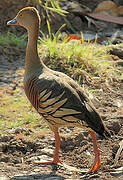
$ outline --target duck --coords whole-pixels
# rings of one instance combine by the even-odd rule
[[[38,164],[55,164],[62,163],[59,157],[60,145],[60,141],[59,128],[66,126],[69,127],[77,127],[82,128],[89,131],[92,138],[93,145],[95,156],[94,161],[88,173],[94,172],[98,170],[100,166],[100,151],[98,143],[96,137],[96,133],[105,138],[110,138],[110,133],[108,129],[104,124],[99,114],[95,108],[93,104],[80,85],[71,78],[65,74],[61,72],[55,71],[47,67],[40,58],[38,52],[37,44],[40,26],[41,18],[38,11],[35,7],[25,7],[18,12],[15,18],[7,22],[7,25],[22,26],[27,30],[28,36],[28,40],[26,50],[25,62],[24,85],[24,90],[26,95],[28,99],[32,105],[36,110],[45,120],[48,123],[49,127],[54,134],[55,138],[55,146],[54,153],[52,161],[42,162],[38,162]]]

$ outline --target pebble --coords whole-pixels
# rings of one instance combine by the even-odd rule
[[[22,127],[17,127],[15,130],[16,135],[17,133],[21,133],[25,131],[26,133],[26,129]]]
[[[54,150],[53,149],[45,148],[41,150],[41,152],[47,154],[48,155],[52,155]]]

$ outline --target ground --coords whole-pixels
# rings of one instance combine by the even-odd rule
[[[108,139],[102,139],[97,135],[99,146],[101,150],[101,165],[99,171],[93,174],[88,174],[87,172],[91,166],[94,158],[93,147],[90,135],[85,131],[83,129],[66,127],[59,130],[61,138],[61,143],[60,158],[63,164],[56,166],[46,166],[36,165],[34,162],[37,160],[48,159],[52,158],[54,146],[54,136],[52,132],[47,128],[42,130],[40,126],[35,126],[35,129],[25,127],[19,127],[11,129],[8,128],[7,133],[3,133],[0,137],[0,180],[32,180],[36,179],[41,180],[49,180],[53,179],[57,180],[68,179],[85,179],[110,180],[123,179],[123,150],[118,154],[120,147],[123,147],[123,96],[122,98],[123,90],[123,85],[122,80],[120,80],[115,77],[114,80],[108,81],[107,82],[103,79],[94,79],[94,78],[85,80],[84,88],[90,90],[90,91],[94,90],[91,96],[93,96],[92,100],[96,108],[100,114],[102,118],[104,123],[109,129],[112,133],[112,137]],[[14,96],[13,91],[19,88],[19,92],[23,98],[25,97],[23,87],[21,84],[23,80],[24,64],[24,56],[23,52],[20,52],[20,55],[14,56],[16,58],[14,60],[9,62],[7,57],[2,54],[0,57],[1,58],[0,73],[0,99],[5,95]],[[36,134],[31,132],[40,129],[40,133]],[[1,108],[4,102],[2,100],[0,103]],[[0,114],[0,117],[5,116],[7,119],[6,115]],[[38,119],[43,122],[45,121],[42,118]],[[15,48],[11,53],[16,53]],[[114,56],[114,60],[118,58],[117,56]],[[33,140],[32,134],[36,136]]]

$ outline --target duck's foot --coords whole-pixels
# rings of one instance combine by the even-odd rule
[[[95,172],[99,169],[100,165],[100,151],[96,138],[96,133],[93,131],[89,131],[92,137],[93,144],[95,156],[95,159],[93,165],[89,171],[89,173]]]
[[[94,163],[92,167],[90,168],[89,173],[95,172],[99,169],[100,165],[100,157],[98,157],[100,156],[96,157]]]

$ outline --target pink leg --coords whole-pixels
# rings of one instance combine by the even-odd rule
[[[62,163],[59,158],[60,142],[60,137],[58,131],[59,130],[55,131],[54,130],[55,138],[55,148],[54,152],[53,161],[43,162],[36,162],[36,164],[48,164],[46,165],[50,164],[53,164]]]
[[[92,139],[95,156],[95,159],[93,165],[89,171],[89,173],[94,172],[98,170],[100,166],[100,152],[96,137],[96,133],[95,132],[90,130],[89,132],[90,132]]]

